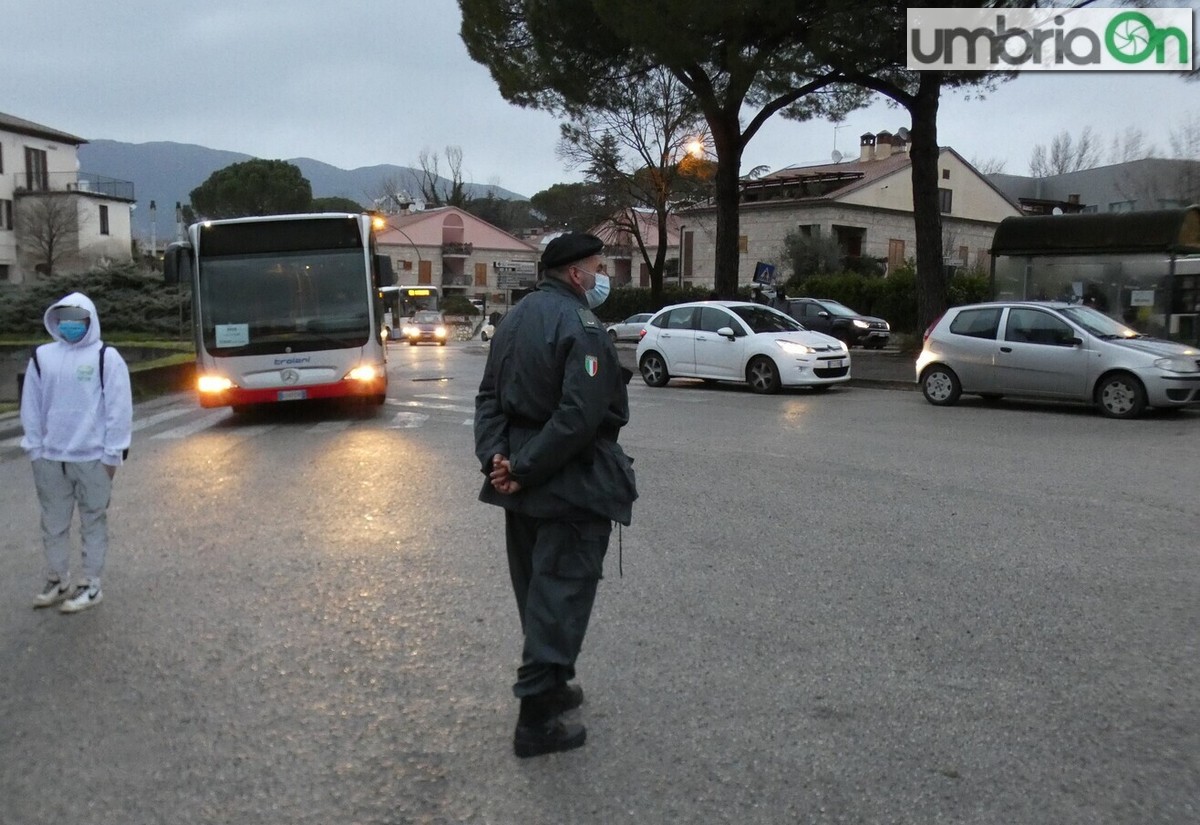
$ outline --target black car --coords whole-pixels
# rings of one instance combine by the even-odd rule
[[[862,315],[832,299],[788,298],[788,313],[808,329],[830,335],[842,341],[849,347],[859,345],[869,349],[883,348],[890,339],[890,325],[883,319]]]

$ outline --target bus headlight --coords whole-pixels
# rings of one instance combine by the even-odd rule
[[[346,379],[367,382],[375,380],[380,373],[374,365],[361,365],[351,370],[346,376]]]
[[[200,375],[197,381],[197,388],[200,393],[218,393],[226,391],[233,388],[234,384],[231,380],[223,376],[213,375]]]

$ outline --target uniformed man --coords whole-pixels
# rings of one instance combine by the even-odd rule
[[[521,704],[513,741],[516,756],[527,757],[580,747],[586,739],[586,728],[560,717],[583,702],[583,689],[570,683],[589,620],[613,521],[628,525],[637,494],[631,462],[616,441],[629,416],[626,386],[631,373],[621,368],[616,349],[592,311],[608,296],[608,277],[599,271],[602,241],[591,235],[571,232],[549,242],[542,256],[543,277],[536,290],[517,304],[496,330],[476,400],[475,449],[486,477],[479,499],[505,509],[508,563],[524,636],[522,660],[513,689]]]

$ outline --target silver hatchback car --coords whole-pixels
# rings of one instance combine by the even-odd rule
[[[916,378],[927,400],[934,405],[952,405],[965,393],[996,399],[1007,396],[1093,402],[1104,415],[1116,418],[1135,418],[1148,406],[1166,408],[1200,404],[1200,349],[1143,335],[1092,308],[1075,304],[1019,301],[984,303],[951,308],[926,331],[923,349],[916,362]]]

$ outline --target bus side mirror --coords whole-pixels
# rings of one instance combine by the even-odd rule
[[[390,257],[385,255],[375,254],[375,267],[378,274],[378,286],[392,286],[396,285],[396,277]]]
[[[186,243],[171,243],[164,252],[163,278],[166,285],[184,285],[190,287],[192,280],[192,272],[191,245]]]

